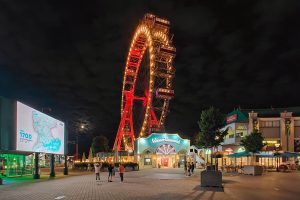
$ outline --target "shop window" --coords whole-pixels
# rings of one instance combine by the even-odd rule
[[[295,120],[294,123],[295,128],[296,127],[300,127],[300,120]]]
[[[272,123],[273,127],[280,127],[280,121],[273,121],[273,123],[272,121],[273,125]]]
[[[294,151],[296,152],[300,152],[300,140],[294,140]]]
[[[275,127],[280,127],[280,121],[276,120],[277,121],[260,121],[260,127],[264,128]]]
[[[4,175],[8,177],[19,176],[32,174],[33,158],[32,156],[28,156],[16,154],[0,154],[0,175]]]
[[[244,136],[243,132],[239,132],[235,134],[237,135],[235,136],[239,137],[243,137]]]
[[[151,158],[144,158],[144,165],[152,165],[152,161]]]
[[[228,127],[227,136],[229,138],[234,138],[234,132],[232,128],[233,127]]]
[[[149,155],[147,154],[151,154],[151,151],[147,150],[146,149],[145,154]]]

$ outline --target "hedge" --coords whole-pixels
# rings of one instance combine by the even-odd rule
[[[96,161],[95,163],[89,162],[82,162],[80,163],[75,163],[74,166],[76,169],[87,169],[89,164],[90,164],[91,169],[92,168],[94,168],[94,164],[96,164]],[[139,169],[139,165],[136,163],[132,162],[128,162],[123,164],[125,168],[132,168],[132,170],[137,170]],[[101,170],[104,170],[106,167],[107,169],[110,164],[111,163],[106,162],[102,162]],[[120,163],[114,163],[115,168],[116,167],[119,167]]]

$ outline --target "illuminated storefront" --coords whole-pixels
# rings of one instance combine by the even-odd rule
[[[190,140],[186,139],[183,139],[177,134],[157,133],[153,133],[146,138],[140,138],[136,139],[135,144],[135,151],[136,159],[139,164],[140,168],[152,167],[156,168],[165,167],[176,167],[181,164],[186,160],[186,156],[189,150],[190,146]]]
[[[10,177],[17,176],[30,175],[32,174],[33,168],[34,156],[30,155],[12,154],[0,154],[0,174],[1,176]]]

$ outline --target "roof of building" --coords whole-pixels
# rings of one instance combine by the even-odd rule
[[[270,107],[272,108],[262,109],[241,109],[242,113],[243,112],[249,113],[253,111],[253,112],[258,113],[258,117],[280,117],[280,113],[287,112],[292,112],[292,115],[295,116],[300,116],[300,107],[292,107],[278,108],[274,108]]]
[[[272,108],[260,109],[241,109],[241,108],[233,110],[233,111],[227,114],[227,124],[233,123],[237,123],[248,122],[248,117],[250,112],[253,112],[258,114],[258,117],[280,117],[280,113],[287,112],[292,112],[292,116],[300,116],[300,107],[294,107],[278,108],[274,108],[270,107]]]
[[[227,124],[234,123],[239,123],[248,122],[248,113],[244,112],[243,112],[239,109],[237,109],[227,114]]]

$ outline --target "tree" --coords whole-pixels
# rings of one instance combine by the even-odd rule
[[[99,136],[97,136],[93,138],[92,147],[94,153],[103,152],[107,152],[109,149],[109,144],[108,146],[109,141],[108,140],[105,136],[101,135]]]
[[[219,109],[212,107],[208,108],[210,109],[203,110],[200,117],[200,121],[198,121],[198,125],[200,130],[198,135],[196,138],[196,144],[202,147],[207,149],[211,148],[212,149],[211,153],[211,157],[213,153],[213,148],[214,148],[220,145],[220,143],[224,141],[224,138],[227,134],[227,129],[223,130],[221,129],[225,127],[226,123],[226,115],[225,115],[219,111]]]
[[[255,164],[255,162],[253,162],[255,160],[255,156],[254,154],[258,152],[262,149],[264,145],[263,146],[263,141],[264,139],[261,133],[256,130],[254,130],[251,134],[246,136],[246,137],[241,140],[241,145],[244,146],[245,150],[250,153],[252,153],[252,158],[253,156],[252,162],[253,163]]]
[[[189,138],[191,137],[186,134],[181,132],[177,134],[179,135],[179,136],[184,139],[191,139]]]
[[[82,157],[82,162],[86,162],[86,158],[85,153],[84,151]]]
[[[89,162],[93,162],[93,151],[91,146],[90,148],[88,158]]]

